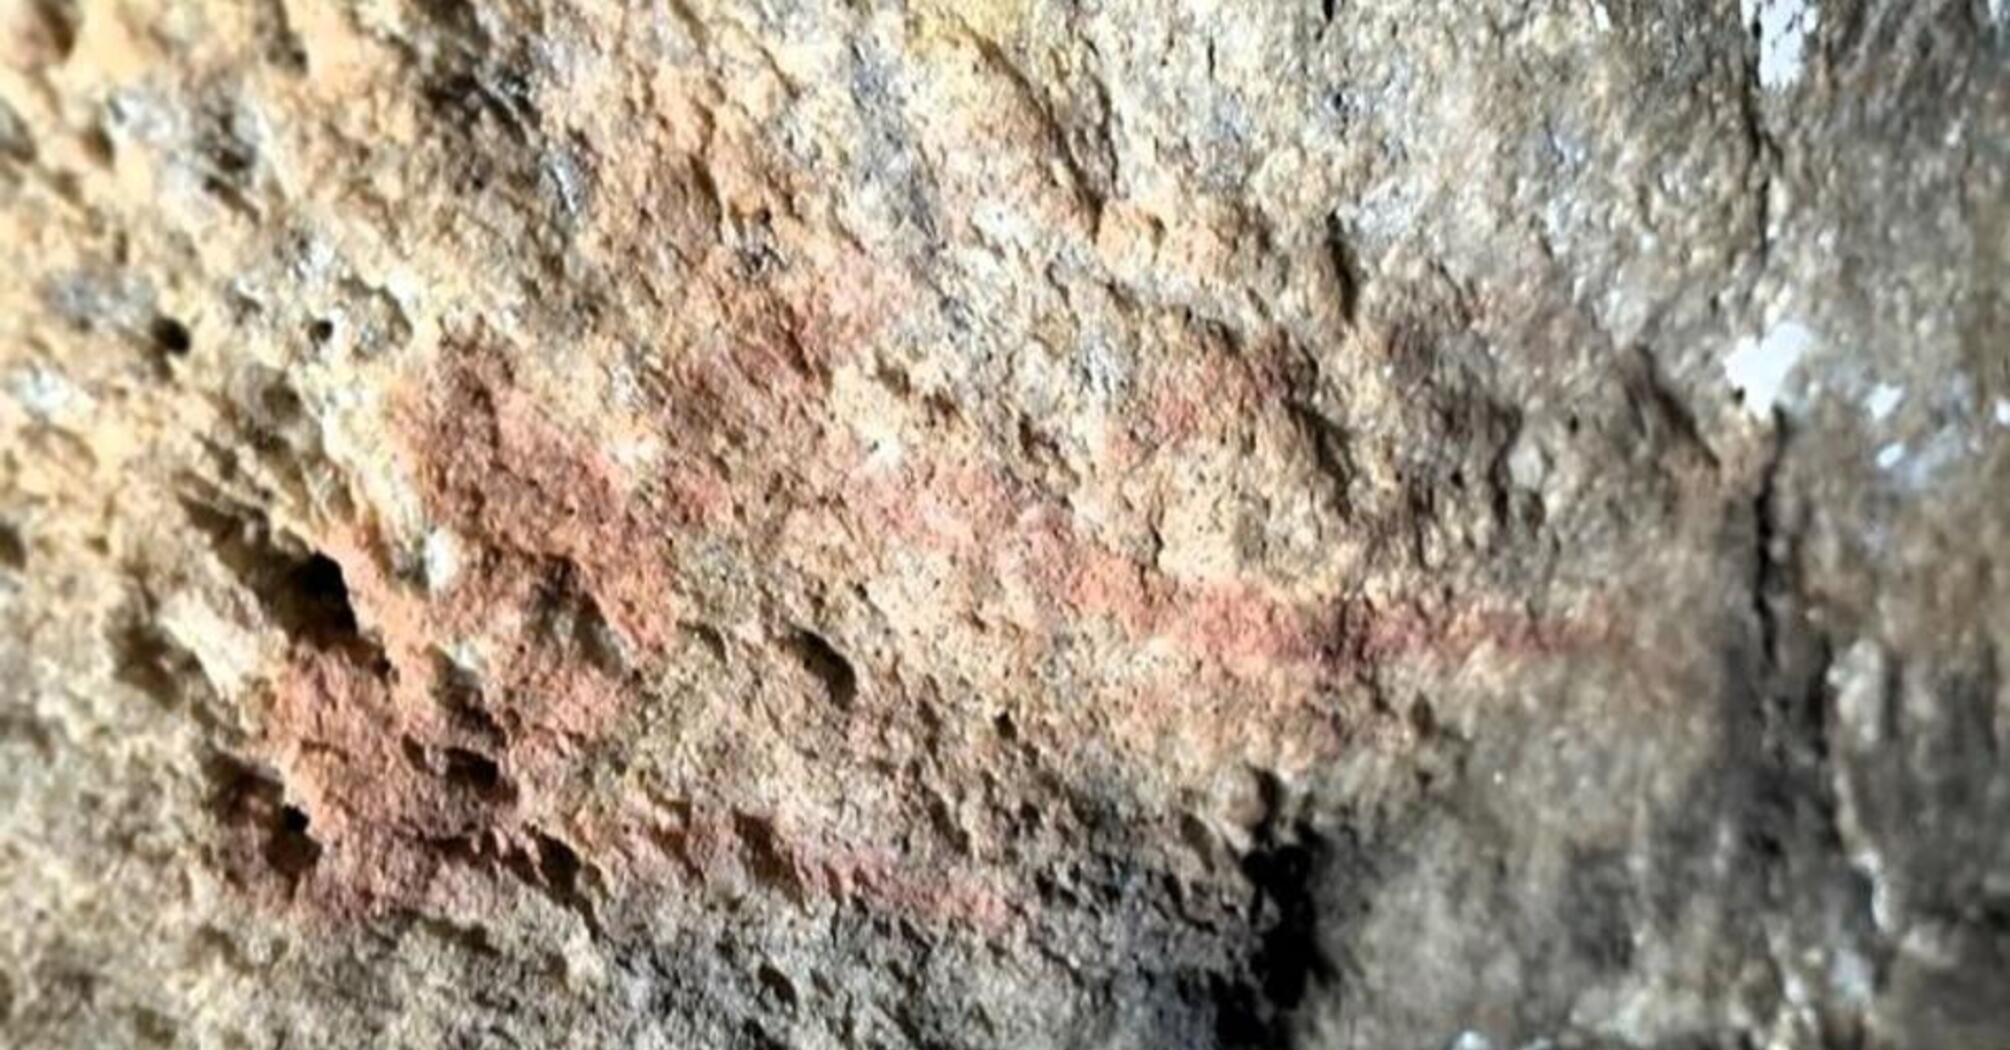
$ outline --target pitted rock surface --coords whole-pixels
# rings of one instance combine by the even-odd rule
[[[0,1043],[10,1047],[1597,1048],[2000,1048],[2010,1044],[2010,754],[2010,7],[1983,0],[502,0],[6,0],[0,3],[0,922]]]

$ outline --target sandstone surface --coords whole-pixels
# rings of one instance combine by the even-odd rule
[[[1599,1048],[2010,1047],[2010,6],[1979,0],[0,0],[0,1043],[10,1047]]]

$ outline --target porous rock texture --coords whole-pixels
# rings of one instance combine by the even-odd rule
[[[2010,1037],[2010,352],[2010,8],[1978,0],[5,0],[0,49],[0,1043],[9,1047],[2002,1048]]]

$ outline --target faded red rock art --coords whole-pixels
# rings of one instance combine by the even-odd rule
[[[1258,751],[1333,754],[1349,740],[1318,699],[1330,683],[1384,660],[1459,661],[1482,648],[1531,657],[1604,643],[1608,633],[1588,620],[1549,622],[1481,601],[1441,608],[1310,602],[1247,583],[1181,581],[1087,536],[1058,502],[994,469],[953,464],[923,450],[893,474],[860,478],[857,447],[818,417],[835,345],[860,334],[856,315],[809,314],[795,322],[807,334],[757,338],[725,359],[686,364],[683,399],[658,406],[673,447],[657,477],[637,478],[555,422],[520,385],[503,355],[474,341],[456,344],[406,409],[416,484],[430,518],[468,545],[457,574],[431,585],[393,573],[382,539],[366,526],[330,527],[320,544],[340,566],[364,632],[341,646],[298,644],[262,712],[260,749],[292,805],[275,808],[266,780],[231,803],[258,831],[235,854],[267,875],[260,891],[332,920],[428,907],[453,871],[504,871],[595,920],[579,884],[594,878],[610,889],[747,880],[783,895],[853,898],[918,919],[1000,929],[1024,913],[978,862],[947,869],[880,845],[827,843],[819,831],[740,813],[666,816],[653,803],[624,803],[601,816],[565,811],[566,788],[589,770],[595,749],[645,694],[645,674],[666,659],[683,617],[676,598],[679,546],[709,531],[762,529],[772,519],[814,507],[865,565],[901,548],[947,557],[971,578],[998,581],[1035,596],[1038,620],[987,644],[1016,647],[1001,666],[1027,668],[1054,632],[1100,621],[1133,646],[1162,645],[1179,658],[1145,680],[1099,685],[1097,724],[1124,748],[1150,750],[1153,736],[1255,741]],[[868,719],[904,718],[898,689],[876,690]],[[734,504],[752,476],[765,478],[762,506]],[[792,460],[781,449],[817,449]]]

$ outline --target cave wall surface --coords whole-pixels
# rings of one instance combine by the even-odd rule
[[[8,1047],[1311,1048],[1362,1050],[1973,1048],[2010,1047],[2010,4],[1951,0],[0,0],[0,1044]]]

